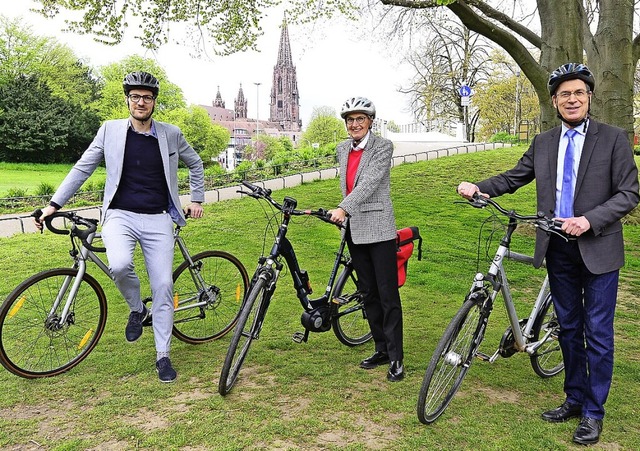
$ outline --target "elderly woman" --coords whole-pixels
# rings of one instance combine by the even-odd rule
[[[372,369],[384,364],[389,364],[387,375],[388,381],[400,381],[404,378],[403,355],[403,336],[402,313],[398,286],[396,260],[396,227],[390,193],[390,171],[393,149],[393,142],[375,135],[371,131],[376,112],[374,104],[365,97],[355,97],[347,100],[340,111],[350,138],[339,144],[336,149],[340,167],[340,180],[343,198],[337,208],[330,211],[332,221],[342,223],[349,217],[346,231],[349,250],[358,279],[359,290],[364,294],[366,313],[375,344],[375,352],[360,363],[361,368]]]

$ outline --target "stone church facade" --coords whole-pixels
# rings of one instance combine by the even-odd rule
[[[211,105],[198,105],[205,109],[213,122],[228,129],[231,135],[229,146],[225,154],[220,156],[219,161],[226,169],[231,170],[243,159],[243,151],[245,146],[253,141],[258,134],[264,134],[274,137],[286,136],[290,139],[295,148],[298,144],[302,131],[302,122],[299,116],[299,95],[297,85],[296,69],[292,60],[290,42],[286,20],[283,20],[277,60],[273,73],[270,101],[270,116],[268,120],[264,120],[257,118],[248,118],[248,101],[245,97],[241,83],[234,104],[234,109],[226,109],[226,103],[222,98],[218,87],[216,97]]]

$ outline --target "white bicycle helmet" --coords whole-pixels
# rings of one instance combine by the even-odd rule
[[[369,116],[374,120],[376,114],[376,110],[374,104],[368,99],[364,97],[353,97],[347,100],[346,100],[341,109],[340,115],[344,120],[348,114],[356,112],[360,112],[365,114]]]

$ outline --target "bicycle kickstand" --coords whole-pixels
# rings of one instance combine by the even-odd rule
[[[305,332],[295,332],[292,337],[292,340],[297,343],[308,342],[309,330],[305,328]]]

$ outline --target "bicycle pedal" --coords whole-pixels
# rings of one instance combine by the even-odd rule
[[[490,361],[491,359],[491,357],[481,352],[477,352],[476,355],[477,358],[483,361]]]
[[[308,341],[307,340],[307,334],[306,334],[302,332],[295,332],[292,337],[292,340],[297,343],[300,343]]]

